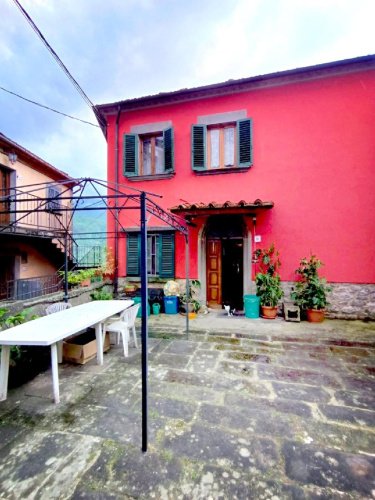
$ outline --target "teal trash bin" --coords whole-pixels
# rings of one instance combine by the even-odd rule
[[[178,312],[178,297],[176,296],[165,296],[163,300],[164,300],[164,306],[166,315],[167,314],[177,314]]]
[[[134,304],[141,304],[141,297],[135,297],[132,299],[134,302]],[[142,317],[142,305],[137,312],[137,317],[140,318]],[[148,303],[148,309],[147,313],[149,317],[150,314],[150,306]]]
[[[245,317],[250,318],[259,318],[260,300],[258,296],[254,295],[244,295],[244,301]]]

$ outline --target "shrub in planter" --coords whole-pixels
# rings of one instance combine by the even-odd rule
[[[333,289],[327,285],[326,279],[319,277],[318,270],[323,264],[315,255],[311,255],[309,259],[305,258],[301,259],[299,267],[296,271],[298,278],[294,290],[291,294],[291,297],[295,304],[299,306],[306,314],[309,321],[315,322],[319,322],[323,321],[325,308],[329,303],[326,295]]]
[[[10,351],[9,378],[8,388],[15,388],[32,379],[41,372],[49,368],[50,364],[50,348],[46,347],[34,346],[30,347],[26,346],[11,346]],[[30,309],[25,309],[10,316],[8,310],[4,308],[0,308],[0,331],[20,324],[39,317],[32,314]]]
[[[277,314],[277,306],[284,293],[281,287],[280,277],[278,273],[278,270],[281,265],[279,257],[279,253],[275,248],[274,244],[273,244],[267,249],[259,249],[254,252],[254,260],[258,262],[260,270],[256,275],[255,279],[257,291],[257,296],[259,296],[261,309],[261,316],[268,319],[274,319]]]

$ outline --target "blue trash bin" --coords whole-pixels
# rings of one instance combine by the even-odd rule
[[[176,296],[164,296],[164,303],[165,313],[168,314],[177,314],[178,312],[178,297]]]
[[[259,318],[260,300],[258,296],[254,295],[244,295],[244,301],[245,317],[250,318]]]

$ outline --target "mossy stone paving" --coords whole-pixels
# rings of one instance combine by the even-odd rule
[[[283,499],[326,498],[341,500],[375,498],[375,362],[374,324],[358,322],[326,321],[320,325],[261,320],[231,319],[217,313],[191,321],[194,332],[187,338],[185,331],[185,317],[150,316],[149,369],[149,445],[147,454],[141,453],[141,380],[140,351],[130,347],[130,357],[124,360],[121,346],[112,348],[105,358],[103,367],[98,367],[94,360],[81,368],[63,364],[60,369],[62,403],[55,407],[51,401],[50,373],[42,374],[25,386],[9,392],[9,400],[0,403],[0,498],[125,499],[129,498],[152,499]]]

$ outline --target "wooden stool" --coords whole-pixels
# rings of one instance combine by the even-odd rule
[[[284,319],[287,321],[300,322],[300,307],[291,302],[285,302],[283,303],[284,313]]]

